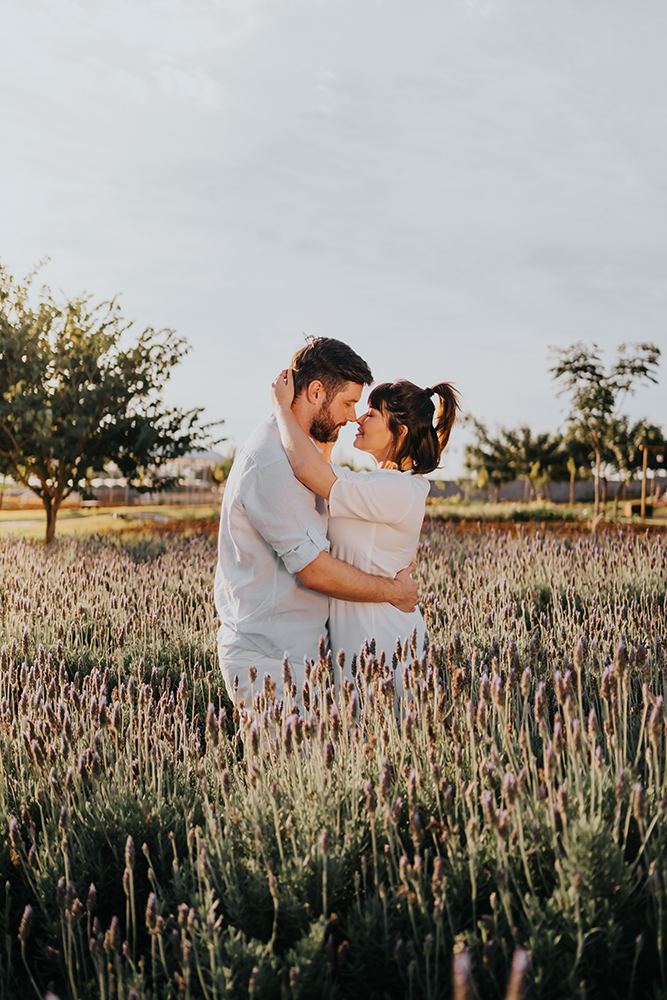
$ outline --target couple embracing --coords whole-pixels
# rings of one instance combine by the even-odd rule
[[[437,468],[459,408],[456,391],[446,382],[422,389],[405,380],[376,386],[369,395],[367,412],[358,418],[355,411],[364,387],[373,381],[369,365],[346,344],[331,338],[314,338],[293,357],[290,368],[280,373],[272,385],[274,414],[257,428],[237,455],[226,485],[221,514],[214,601],[222,624],[218,633],[219,662],[229,692],[237,703],[250,705],[250,667],[279,681],[286,654],[299,692],[304,681],[304,659],[317,658],[320,637],[326,637],[334,658],[343,649],[347,665],[367,640],[375,639],[378,655],[383,648],[388,656],[416,630],[420,649],[427,633],[417,605],[417,583],[410,578],[430,485],[423,475]],[[329,462],[341,426],[355,420],[359,427],[354,446],[375,458],[376,470],[356,473]]]

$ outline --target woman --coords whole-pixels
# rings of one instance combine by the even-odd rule
[[[423,475],[436,469],[460,407],[457,392],[446,382],[424,390],[405,380],[378,385],[369,396],[367,413],[358,418],[359,429],[353,446],[373,456],[378,469],[359,473],[328,463],[298,422],[290,408],[295,394],[291,370],[282,371],[272,385],[272,397],[282,442],[295,475],[309,489],[328,500],[330,513],[328,532],[332,555],[369,573],[392,578],[413,560],[422,526],[429,484]],[[398,640],[402,643],[416,630],[420,650],[427,632],[419,609],[407,614],[388,604],[354,603],[331,598],[329,624],[331,648],[335,656],[342,648],[348,660],[359,652],[365,640],[375,639],[378,656],[382,649],[390,658]],[[438,396],[437,420],[434,427],[435,408],[431,397]]]

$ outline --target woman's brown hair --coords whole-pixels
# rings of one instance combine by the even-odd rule
[[[449,383],[444,382],[423,390],[407,380],[400,380],[393,383],[384,383],[374,388],[370,394],[367,404],[385,415],[388,427],[394,438],[395,451],[390,460],[401,469],[405,460],[409,459],[413,473],[427,473],[437,469],[441,454],[448,442],[460,406],[458,391]],[[433,395],[437,395],[437,418],[435,424],[436,408],[432,400]],[[401,436],[402,427],[406,429],[405,435]]]

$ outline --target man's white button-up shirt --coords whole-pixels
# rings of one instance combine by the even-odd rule
[[[227,649],[258,653],[280,660],[286,651],[297,664],[306,656],[316,658],[320,636],[327,634],[328,598],[303,586],[295,575],[307,566],[323,551],[328,551],[326,502],[301,484],[294,475],[281,442],[275,418],[271,417],[258,427],[237,455],[225,488],[221,512],[215,590],[215,603],[222,624],[217,641]]]

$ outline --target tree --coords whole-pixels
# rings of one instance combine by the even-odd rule
[[[612,444],[613,459],[611,463],[621,479],[621,486],[624,496],[627,484],[643,467],[643,446],[665,446],[665,436],[662,428],[643,419],[631,425],[625,416],[616,421]],[[648,453],[648,468],[654,470],[662,469],[662,453],[650,449]]]
[[[610,447],[614,422],[620,402],[628,392],[632,392],[637,381],[658,382],[655,373],[659,363],[660,350],[656,345],[648,343],[620,346],[618,359],[607,372],[602,364],[596,343],[589,348],[581,342],[565,348],[551,348],[558,362],[550,369],[555,380],[561,380],[559,394],[568,391],[571,395],[572,409],[568,419],[570,426],[579,428],[581,436],[589,445],[595,460],[595,516],[600,512],[600,485],[605,449]]]
[[[116,300],[96,304],[86,295],[58,304],[46,288],[41,291],[36,306],[31,305],[30,294],[35,273],[18,284],[0,264],[0,474],[7,474],[39,496],[46,511],[46,543],[53,541],[58,510],[71,491],[88,487],[92,470],[113,461],[133,486],[141,491],[167,489],[177,481],[159,472],[161,466],[196,447],[209,446],[211,425],[199,424],[201,409],[183,410],[165,407],[159,398],[172,370],[188,350],[186,341],[170,330],[145,329],[132,344],[123,347],[132,324],[123,320]]]
[[[534,436],[529,427],[524,425],[515,430],[505,430],[501,432],[505,448],[510,454],[510,467],[514,469],[515,478],[524,479],[526,488],[523,499],[532,499],[536,497],[538,488],[543,494],[564,464],[565,460],[562,451],[562,441],[560,435],[552,435],[548,433],[541,433]]]
[[[562,447],[566,462],[565,466],[570,478],[570,489],[569,502],[571,507],[574,503],[574,486],[577,475],[587,478],[591,478],[591,471],[592,453],[589,445],[582,439],[579,427],[570,427],[568,432],[562,439]]]
[[[515,472],[510,463],[511,455],[505,447],[502,438],[493,438],[488,432],[484,424],[470,416],[467,420],[473,424],[476,440],[472,443],[466,445],[464,452],[464,464],[466,469],[476,475],[478,488],[484,489],[488,486],[493,489],[495,498],[497,501],[500,488],[515,479]]]
[[[490,435],[483,423],[470,417],[476,436],[475,442],[465,447],[465,468],[477,474],[478,486],[483,489],[489,482],[494,489],[497,500],[500,487],[522,477],[526,484],[526,497],[535,495],[537,489],[545,490],[559,468],[564,465],[565,459],[562,453],[560,436],[543,433],[534,437],[529,427],[523,426],[514,431],[501,428],[497,436]]]

